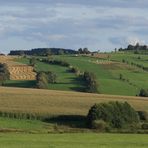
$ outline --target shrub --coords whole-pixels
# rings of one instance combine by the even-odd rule
[[[105,131],[108,127],[107,123],[105,121],[101,120],[94,120],[92,123],[92,128],[102,131]]]
[[[147,121],[148,121],[148,113],[145,111],[138,111],[138,113],[140,120]]]
[[[116,128],[122,128],[130,124],[137,123],[139,123],[139,118],[137,113],[127,102],[123,103],[117,102],[111,102],[107,103],[102,103],[93,105],[89,111],[89,112],[87,116],[88,125],[91,129],[93,126],[93,122],[96,120],[102,120],[109,124],[111,127]]]
[[[94,74],[89,72],[84,72],[83,76],[84,80],[86,83],[86,92],[93,93],[97,93],[98,91],[98,84],[96,80],[96,78]]]
[[[141,89],[139,95],[140,96],[144,97],[148,97],[148,89]]]
[[[57,75],[54,73],[50,71],[46,73],[48,79],[48,83],[56,83]]]
[[[78,68],[74,67],[71,66],[70,68],[70,72],[74,73],[78,73],[79,72]]]
[[[38,72],[36,78],[37,84],[37,88],[43,89],[48,88],[48,80],[47,75],[43,72]]]
[[[48,83],[56,83],[56,78],[57,78],[56,74],[53,74],[55,73],[48,71],[50,72],[38,72],[36,78],[37,84],[37,88],[39,88],[43,89],[48,88]]]
[[[141,128],[145,130],[146,129],[148,129],[148,123],[143,123],[141,126]]]
[[[34,58],[31,58],[29,62],[31,66],[35,66],[36,62],[36,58],[32,57]]]
[[[123,75],[121,74],[119,74],[119,79],[122,80],[123,80]]]
[[[3,85],[5,83],[3,82],[7,80],[10,79],[10,73],[9,72],[6,64],[1,64],[0,62],[0,85]]]

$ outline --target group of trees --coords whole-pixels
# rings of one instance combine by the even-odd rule
[[[141,89],[139,95],[139,96],[144,97],[148,97],[148,89]]]
[[[5,81],[6,80],[10,79],[10,73],[9,72],[6,64],[1,64],[0,62],[0,85],[3,85]]]
[[[91,93],[97,93],[98,91],[98,84],[96,79],[96,75],[95,77],[94,73],[89,72],[85,71],[83,75],[83,78],[86,84],[86,90],[84,91]]]
[[[37,85],[36,83],[37,88],[43,89],[47,89],[48,88],[48,84],[51,83],[53,84],[56,83],[56,78],[57,78],[56,74],[52,73],[54,72],[47,71],[49,72],[38,72],[36,78]]]
[[[132,124],[138,124],[139,122],[139,117],[136,111],[126,102],[123,103],[119,102],[111,102],[107,103],[102,103],[93,105],[89,111],[88,115],[87,116],[88,126],[91,128],[103,128],[103,129],[108,127],[115,128],[124,128],[131,125]]]
[[[68,54],[77,54],[78,52],[74,50],[69,49],[57,48],[35,48],[37,49],[25,50],[11,50],[9,54],[10,55],[29,55],[44,56],[53,55]]]
[[[141,45],[138,43],[135,45],[128,45],[128,47],[126,48],[120,48],[119,51],[132,51],[136,54],[143,52],[141,51],[146,51],[147,53],[148,49],[148,46],[146,45]]]
[[[84,49],[80,48],[78,50],[79,55],[80,54],[87,54],[92,53],[87,49],[89,48],[82,48]]]

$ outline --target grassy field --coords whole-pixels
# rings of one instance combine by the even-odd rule
[[[148,135],[140,135],[134,134],[136,135],[130,134],[100,134],[88,133],[82,134],[84,133],[78,134],[30,134],[19,134],[15,133],[9,134],[2,134],[1,132],[0,137],[0,147],[7,148],[14,148],[18,147],[25,148],[31,147],[32,148],[91,148],[140,148],[146,148],[148,147],[148,143],[147,138],[148,140]]]
[[[79,56],[81,57],[69,56],[55,56],[55,58],[67,61],[72,65],[79,68],[82,71],[88,71],[92,72],[96,75],[98,82],[99,86],[99,90],[101,93],[108,94],[127,95],[136,96],[134,95],[138,94],[141,88],[148,88],[148,81],[147,76],[148,78],[148,73],[136,67],[129,65],[121,63],[123,57],[124,58],[126,59],[126,55],[128,54],[123,55],[122,53],[122,57],[121,59],[121,54],[111,54],[110,57],[111,60],[115,60],[115,58],[117,62],[115,62],[108,64],[109,63],[104,64],[99,64],[99,62],[102,62],[103,63],[103,61],[107,62],[107,59],[99,59],[91,57],[85,57]],[[124,78],[129,80],[129,82],[120,80],[119,78],[120,72],[124,77]],[[147,60],[147,58],[145,55],[144,58],[145,60],[142,62],[145,64]],[[137,55],[133,55],[132,53],[132,56],[135,56],[135,60]],[[132,83],[132,85],[128,83]],[[96,62],[97,60],[98,62],[98,63]]]
[[[144,66],[148,67],[148,56],[146,55],[142,55],[144,54],[140,55],[140,54],[127,53],[121,54],[123,53],[116,53],[118,54],[115,53],[113,54],[111,54],[111,58],[109,59],[116,61],[120,61],[120,63],[123,59],[127,61],[132,62],[143,65]]]
[[[65,67],[57,65],[52,65],[37,61],[36,64],[35,69],[38,71],[50,71],[54,72],[57,76],[57,83],[53,84],[49,84],[48,87],[49,89],[56,90],[67,90],[76,91],[80,91],[82,90],[84,86],[83,85],[83,81],[77,77],[74,73],[71,73],[69,72],[67,67]],[[25,64],[29,64],[29,60],[24,58],[20,59],[17,59],[17,61]],[[19,84],[27,88],[26,85],[29,81],[28,82],[27,80],[25,84],[25,80],[24,82],[23,80],[21,84],[21,81],[19,81]],[[8,81],[7,83],[6,81],[6,86],[10,86],[11,84],[16,87],[15,83],[12,83],[12,81]],[[28,85],[30,85],[30,87],[32,87],[36,85],[32,85],[34,83],[30,83],[33,82],[31,80],[30,82]],[[17,81],[16,82],[17,84]]]
[[[139,64],[140,64],[146,67],[148,66],[148,59],[146,55],[126,54],[115,53],[111,53],[110,55],[109,53],[109,61],[106,55],[105,58],[88,57],[84,56],[66,55],[56,56],[52,56],[53,59],[57,59],[66,61],[72,65],[73,66],[78,68],[81,72],[86,71],[92,72],[96,75],[97,81],[99,85],[98,89],[100,93],[105,94],[118,95],[122,95],[135,96],[139,94],[141,88],[143,88],[147,89],[148,87],[148,72],[144,71],[140,68],[138,68],[129,64],[121,63],[122,59],[128,60],[130,62],[128,63],[133,62]],[[84,82],[74,74],[69,72],[68,68],[56,65],[52,65],[40,62],[36,62],[36,70],[39,71],[52,71],[57,74],[57,83],[55,84],[49,84],[48,88],[52,90],[81,91],[84,89]],[[14,86],[22,87],[31,88],[35,87],[35,81],[6,81],[6,86]],[[18,58],[17,61],[25,64],[29,64],[29,60],[25,58]],[[120,74],[122,74],[125,80],[125,81],[120,80],[119,77]],[[140,59],[138,58],[140,55]]]
[[[144,98],[140,97],[124,96],[104,95],[94,94],[65,91],[59,91],[45,90],[33,89],[13,88],[0,87],[0,111],[13,112],[24,112],[42,114],[47,115],[45,114],[52,115],[85,115],[87,114],[90,107],[95,103],[117,100],[120,101],[126,101],[130,103],[136,110],[143,110],[148,111],[148,98],[146,97]]]

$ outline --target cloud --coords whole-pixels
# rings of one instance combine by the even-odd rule
[[[140,39],[137,37],[128,37],[126,40],[127,43],[132,45],[136,45],[137,43],[141,44],[145,44],[145,41]]]
[[[148,3],[146,0],[137,0],[133,1],[125,0],[94,0],[92,1],[80,0],[26,0],[9,0],[5,1],[0,1],[0,38],[3,42],[3,44],[0,44],[0,51],[2,48],[4,49],[21,47],[22,44],[24,48],[31,48],[34,46],[46,45],[50,46],[76,49],[80,47],[88,47],[93,50],[100,48],[110,50],[116,47],[125,46],[130,42],[143,41],[147,39],[148,22],[147,11]],[[15,43],[8,46],[7,41],[11,39],[14,40],[15,37]],[[32,42],[36,44],[32,44]]]

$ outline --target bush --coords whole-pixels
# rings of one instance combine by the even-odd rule
[[[50,71],[46,73],[48,79],[48,83],[56,83],[57,75],[54,73]]]
[[[144,97],[148,97],[148,89],[141,89],[139,95],[139,96]]]
[[[56,83],[56,78],[57,78],[56,74],[53,74],[55,73],[48,71],[50,72],[38,72],[36,78],[37,84],[37,88],[45,89],[48,88],[48,83],[53,83],[51,84]]]
[[[148,121],[148,113],[145,111],[138,111],[138,113],[140,120],[144,121]]]
[[[37,84],[37,88],[42,89],[44,89],[48,88],[48,80],[47,75],[43,72],[38,72],[36,78]]]
[[[102,120],[110,125],[111,127],[116,128],[122,128],[135,123],[139,123],[139,118],[137,113],[127,102],[123,103],[117,102],[110,102],[108,103],[102,103],[93,105],[89,111],[88,115],[87,116],[88,126],[91,128],[93,128],[93,122],[96,120]]]
[[[141,126],[141,128],[145,130],[145,129],[148,130],[148,123],[143,123]]]
[[[96,80],[96,78],[94,74],[89,72],[84,72],[84,73],[83,77],[85,82],[86,82],[86,92],[93,93],[97,93],[98,91],[98,84]]]
[[[35,66],[36,62],[36,58],[32,57],[34,58],[31,58],[29,62],[31,66]]]
[[[10,79],[10,73],[9,72],[6,64],[1,64],[0,62],[0,85],[3,85],[5,83],[3,82]]]
[[[102,131],[105,131],[108,127],[107,123],[105,121],[101,120],[94,120],[92,123],[92,128],[95,129]]]

